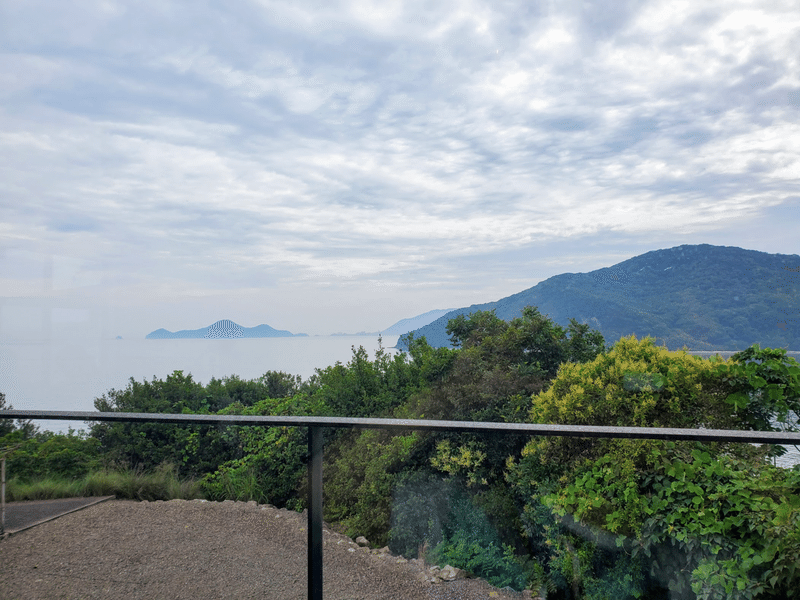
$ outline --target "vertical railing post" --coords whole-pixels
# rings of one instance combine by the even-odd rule
[[[5,500],[6,478],[5,470],[6,464],[6,457],[4,453],[0,460],[0,489],[1,487],[0,496],[0,537],[4,536],[5,530],[4,531],[5,518]]]
[[[308,514],[308,600],[322,600],[323,596],[322,549],[323,544],[322,535],[322,494],[323,480],[322,473],[323,451],[323,431],[321,427],[309,426],[308,438],[309,457],[308,468],[309,483]]]

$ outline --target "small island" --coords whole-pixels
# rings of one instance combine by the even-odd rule
[[[146,335],[144,339],[227,339],[250,338],[289,337],[303,337],[308,335],[304,333],[294,334],[285,330],[278,330],[266,324],[262,324],[255,327],[244,327],[230,320],[225,319],[216,322],[209,326],[193,330],[183,330],[172,332],[162,328],[156,330]]]

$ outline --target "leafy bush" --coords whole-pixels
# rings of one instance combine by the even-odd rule
[[[298,498],[298,490],[306,472],[305,465],[307,458],[307,435],[305,429],[294,427],[249,427],[237,427],[232,433],[238,456],[224,461],[212,472],[206,473],[202,480],[202,487],[207,497],[212,500],[250,500],[298,509],[306,500],[301,494]],[[279,415],[306,415],[323,411],[314,399],[302,394],[291,398],[275,399],[264,399],[249,407],[231,405],[220,414]]]
[[[328,462],[325,466],[324,508],[327,521],[341,524],[350,536],[364,535],[373,543],[381,546],[388,543],[392,505],[392,492],[400,472],[407,467],[421,439],[419,432],[396,436],[384,430],[367,430],[362,432],[349,432],[331,445]]]
[[[641,539],[637,549],[654,558],[653,569],[669,580],[670,587],[680,592],[689,588],[703,600],[722,599],[748,600],[762,596],[783,597],[800,585],[800,472],[777,468],[765,463],[745,462],[730,456],[713,456],[702,447],[697,447],[688,459],[673,458],[667,453],[662,454],[660,468],[643,480],[643,492],[647,497],[647,517],[643,524]]]
[[[0,447],[8,446],[16,448],[7,456],[7,468],[8,478],[12,477],[22,482],[27,482],[44,478],[56,478],[70,480],[82,478],[91,471],[99,469],[101,462],[101,457],[97,440],[89,437],[83,432],[70,429],[67,434],[58,434],[47,431],[35,433],[28,438],[19,430],[0,438]]]
[[[797,431],[797,418],[800,413],[800,365],[794,358],[787,356],[784,349],[761,349],[757,344],[745,350],[735,354],[727,361],[715,361],[717,373],[725,383],[728,394],[725,401],[731,405],[741,421],[749,428],[757,430],[776,430]]]
[[[443,540],[443,528],[450,511],[450,497],[452,493],[452,482],[432,473],[420,471],[411,473],[404,473],[398,480],[393,496],[391,516],[391,529],[389,535],[389,547],[392,552],[408,558],[425,557],[420,555],[420,549],[436,547]]]
[[[515,556],[512,546],[501,544],[498,534],[486,516],[458,486],[453,486],[450,499],[450,509],[447,520],[443,525],[442,540],[433,550],[430,555],[430,561],[443,566],[447,564],[460,568],[486,580],[497,587],[511,587],[519,592],[526,587],[528,579],[520,561]]]

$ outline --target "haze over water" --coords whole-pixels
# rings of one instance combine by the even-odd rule
[[[207,384],[212,377],[220,378],[234,374],[243,379],[256,379],[269,370],[286,372],[307,379],[318,368],[322,369],[338,362],[347,363],[352,356],[352,347],[363,346],[372,359],[379,346],[378,336],[310,336],[245,339],[188,339],[170,340],[114,339],[91,340],[57,339],[41,342],[0,343],[0,391],[6,394],[6,400],[18,409],[92,411],[94,399],[113,389],[125,389],[131,377],[138,381],[164,378],[175,370],[191,373],[195,381]],[[38,424],[45,430],[66,431],[68,427],[83,428],[82,422],[43,421]],[[381,341],[388,352],[396,344],[397,336],[388,336]]]

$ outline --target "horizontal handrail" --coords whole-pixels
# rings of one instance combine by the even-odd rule
[[[536,436],[588,437],[669,440],[685,440],[715,442],[732,442],[800,445],[800,432],[727,430],[648,427],[631,427],[521,423],[483,422],[413,419],[358,418],[311,416],[229,415],[108,412],[80,411],[47,411],[15,409],[0,411],[0,418],[24,419],[129,422],[152,422],[191,425],[281,426],[403,430],[423,430],[461,432],[513,434]]]

